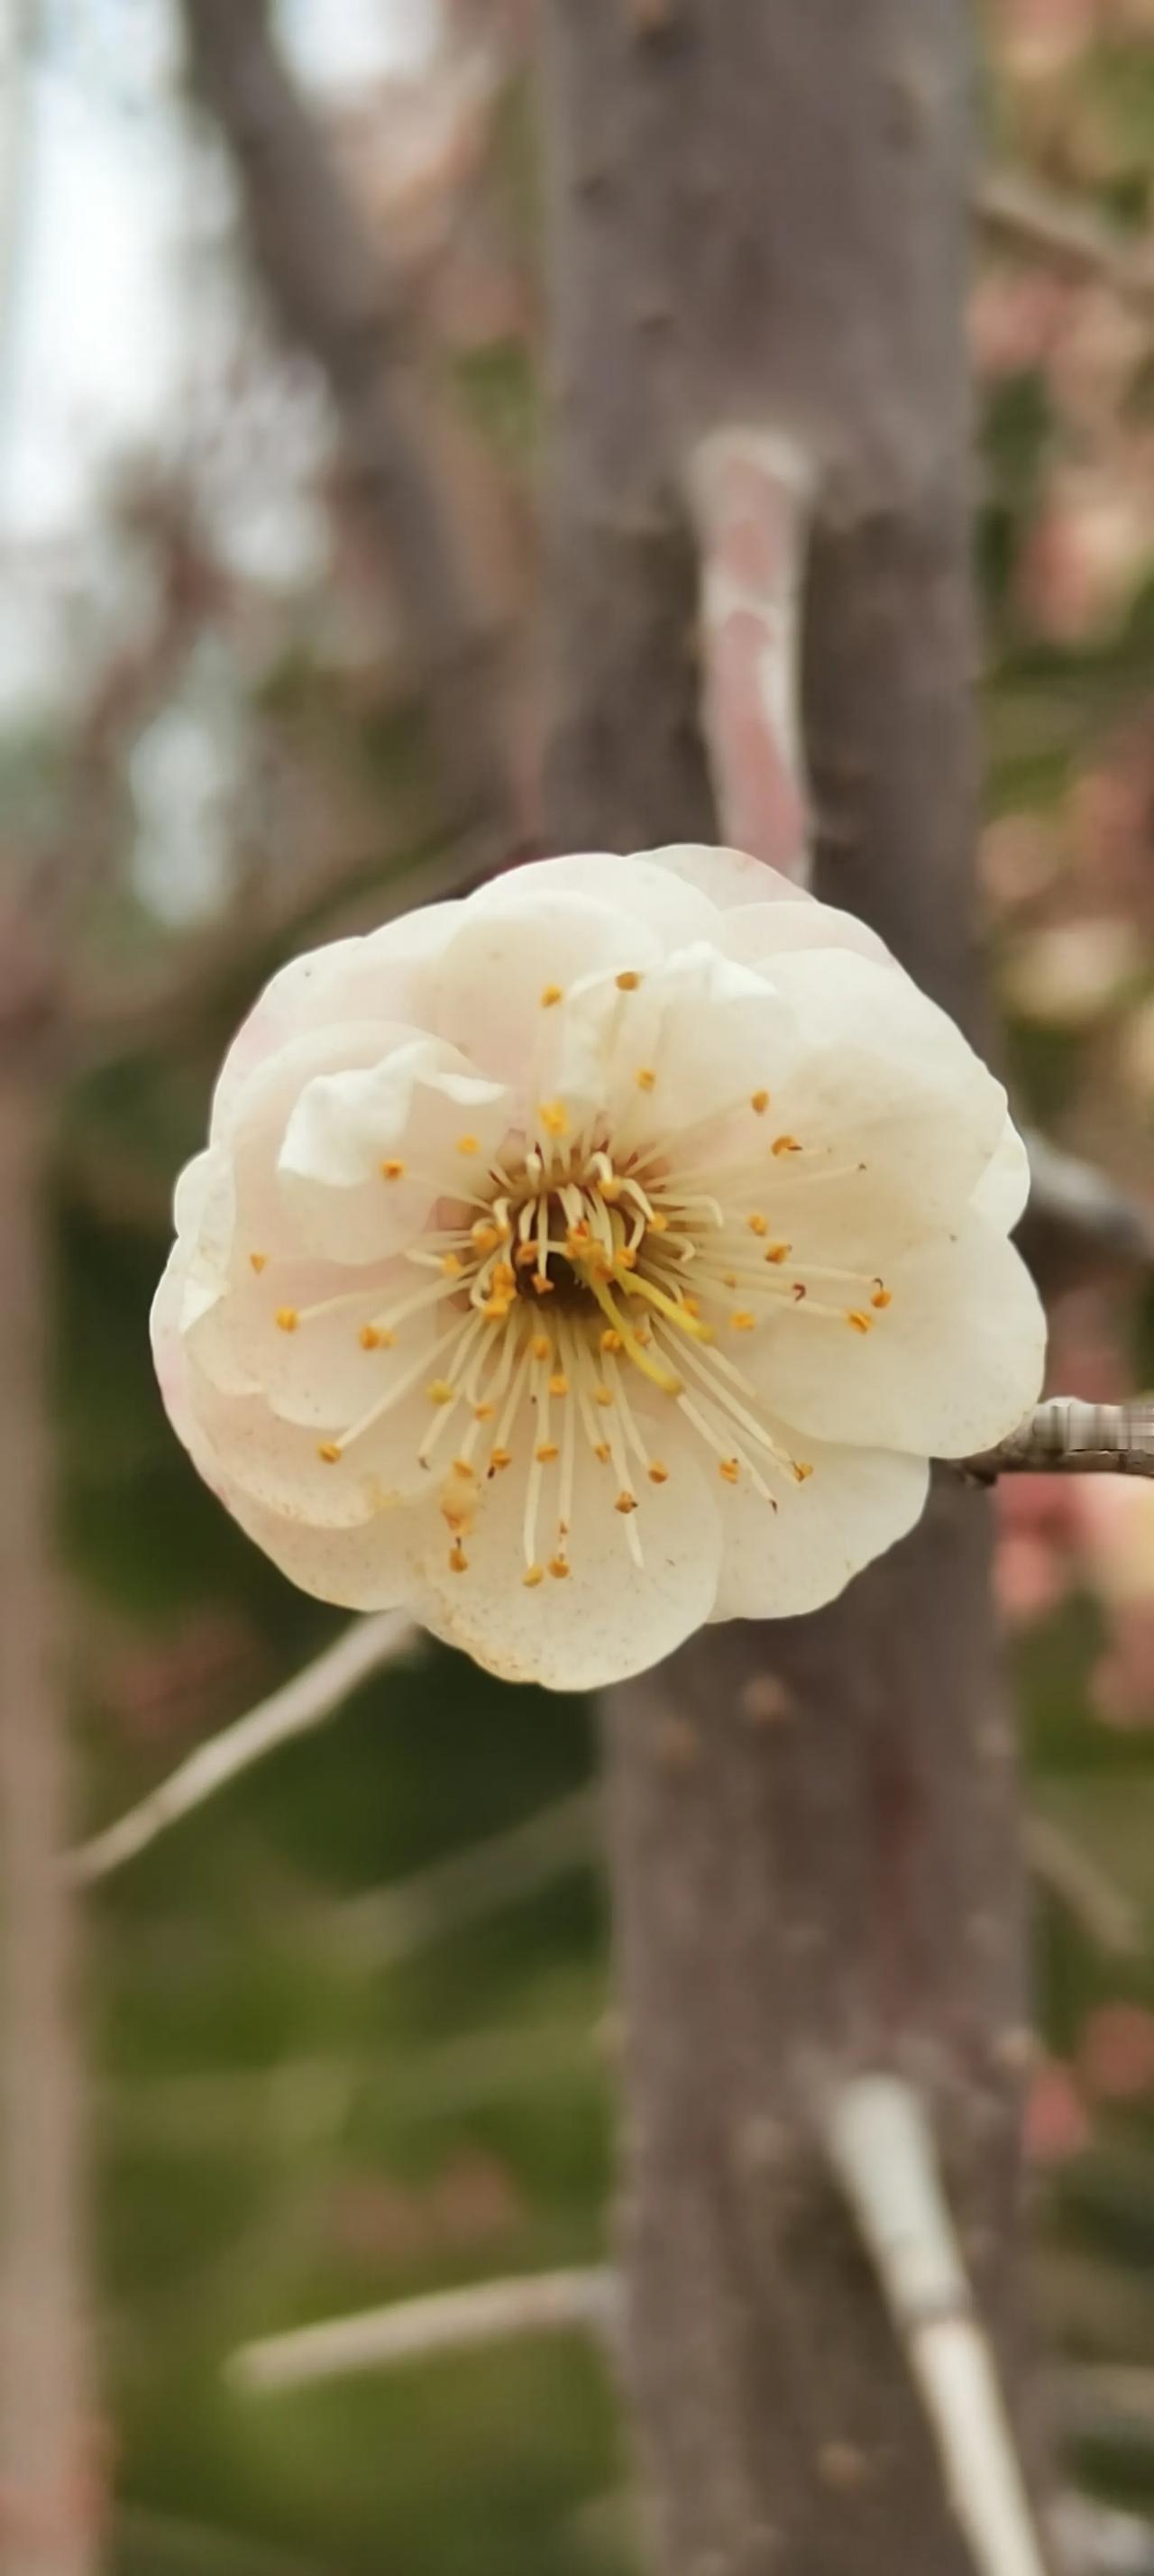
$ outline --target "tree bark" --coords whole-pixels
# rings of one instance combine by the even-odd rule
[[[672,2576],[958,2576],[967,2563],[879,2296],[823,2164],[812,2107],[822,2088],[865,2066],[897,2069],[929,2099],[963,2240],[1011,2402],[1017,2393],[1018,2088],[1025,2055],[1020,1847],[1013,1750],[992,1635],[983,1498],[941,1488],[918,1532],[815,1618],[705,1630],[663,1669],[615,1693],[606,1718],[612,1857],[626,2030],[629,2359],[664,2568]],[[555,328],[552,589],[558,706],[548,785],[553,845],[627,848],[715,835],[701,735],[694,630],[697,573],[685,494],[695,445],[710,430],[750,423],[802,450],[816,479],[806,609],[802,715],[818,830],[818,891],[871,920],[924,985],[973,1030],[982,1015],[972,940],[975,643],[968,556],[969,401],[963,339],[971,68],[966,11],[950,0],[547,0],[544,75]]]
[[[59,1605],[54,1586],[49,1462],[43,1115],[22,1083],[10,1075],[0,1082],[0,1204],[4,1211],[0,1353],[0,1428],[4,1461],[0,1484],[0,2044],[2,2048],[0,2151],[0,2564],[14,2576],[91,2576],[96,2564],[101,2472],[88,2388],[77,2043],[74,2023],[72,1905],[60,1865],[67,1843],[64,1717],[59,1676]]]

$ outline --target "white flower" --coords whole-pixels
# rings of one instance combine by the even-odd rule
[[[501,1675],[581,1689],[644,1669],[706,1620],[813,1610],[919,1519],[932,1458],[980,1450],[1010,1430],[1039,1394],[1044,1334],[1038,1298],[1007,1234],[1025,1200],[1026,1162],[999,1083],[866,928],[734,851],[674,847],[628,859],[596,853],[533,864],[480,891],[303,957],[274,978],[235,1041],[217,1084],[209,1145],[177,1186],[177,1241],[153,1310],[156,1363],[169,1414],[195,1462],[248,1533],[307,1591],[360,1610],[400,1604]]]

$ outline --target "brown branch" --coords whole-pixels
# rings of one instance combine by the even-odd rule
[[[1067,1398],[1053,1398],[1039,1405],[1013,1433],[991,1450],[958,1462],[958,1472],[976,1482],[989,1483],[1006,1473],[1112,1473],[1154,1478],[1154,1402],[1136,1402],[1117,1405],[1094,1405]]]
[[[1015,171],[989,170],[980,178],[975,193],[975,207],[987,231],[1077,274],[1101,279],[1123,299],[1147,309],[1154,309],[1154,249],[1147,240],[1132,241],[1093,211]]]
[[[53,1579],[46,1370],[45,1146],[41,1118],[29,1097],[10,1081],[0,1089],[0,1204],[4,1209],[0,1407],[4,1468],[0,1483],[0,1866],[3,1908],[0,2022],[3,2052],[0,2154],[0,2562],[46,2576],[91,2576],[96,2564],[98,2491],[88,2388],[79,2152],[80,2117],[71,1903],[58,1868],[66,1832],[65,1722],[60,1683],[60,1607]]]
[[[466,816],[505,825],[511,800],[501,741],[498,656],[494,634],[476,596],[454,507],[441,427],[422,387],[404,319],[325,143],[276,53],[266,0],[182,0],[194,80],[224,134],[238,175],[252,249],[274,310],[287,337],[313,358],[327,381],[367,520],[395,586],[406,627],[406,655],[416,679],[429,687],[436,752],[457,802]]]

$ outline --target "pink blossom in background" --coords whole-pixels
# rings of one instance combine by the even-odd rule
[[[1023,2146],[1028,2164],[1043,2167],[1057,2167],[1085,2150],[1091,2134],[1090,2123],[1072,2068],[1063,2061],[1047,2057],[1039,2064],[1031,2080],[1024,2111]]]
[[[1078,2048],[1078,2070],[1088,2092],[1099,2099],[1119,2102],[1139,2099],[1154,2088],[1154,2012],[1125,2001],[1101,2006],[1087,2019]]]

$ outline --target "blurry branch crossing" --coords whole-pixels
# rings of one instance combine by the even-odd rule
[[[912,2087],[894,2077],[866,2074],[837,2088],[824,2123],[830,2161],[871,2258],[933,2433],[953,2506],[980,2576],[1047,2576],[987,2338],[976,2311],[940,2177],[934,2144],[924,2108]]]
[[[1154,320],[1154,254],[1147,240],[1133,240],[1087,207],[1013,170],[989,170],[981,177],[976,190],[976,210],[987,232],[1083,277],[1100,279],[1125,301],[1146,309]]]
[[[138,1854],[171,1824],[218,1793],[221,1788],[271,1751],[330,1718],[370,1674],[407,1655],[420,1635],[403,1613],[391,1612],[354,1621],[326,1651],[234,1724],[196,1749],[161,1785],[124,1816],[72,1855],[67,1870],[74,1884],[88,1884],[107,1875]]]
[[[454,504],[445,433],[420,381],[411,331],[315,120],[301,101],[275,47],[267,0],[182,0],[194,82],[221,129],[237,172],[254,259],[285,336],[319,366],[330,392],[364,511],[399,602],[414,681],[428,693],[433,748],[462,826],[487,822],[498,836],[507,834],[513,795],[503,749],[503,661],[494,625],[482,612],[468,568],[468,549]]]
[[[266,2393],[397,2366],[446,2351],[457,2352],[531,2334],[589,2332],[608,2340],[615,2324],[619,2288],[608,2269],[590,2268],[525,2276],[436,2293],[255,2342],[239,2349],[228,2364],[229,2379],[247,2393]]]

